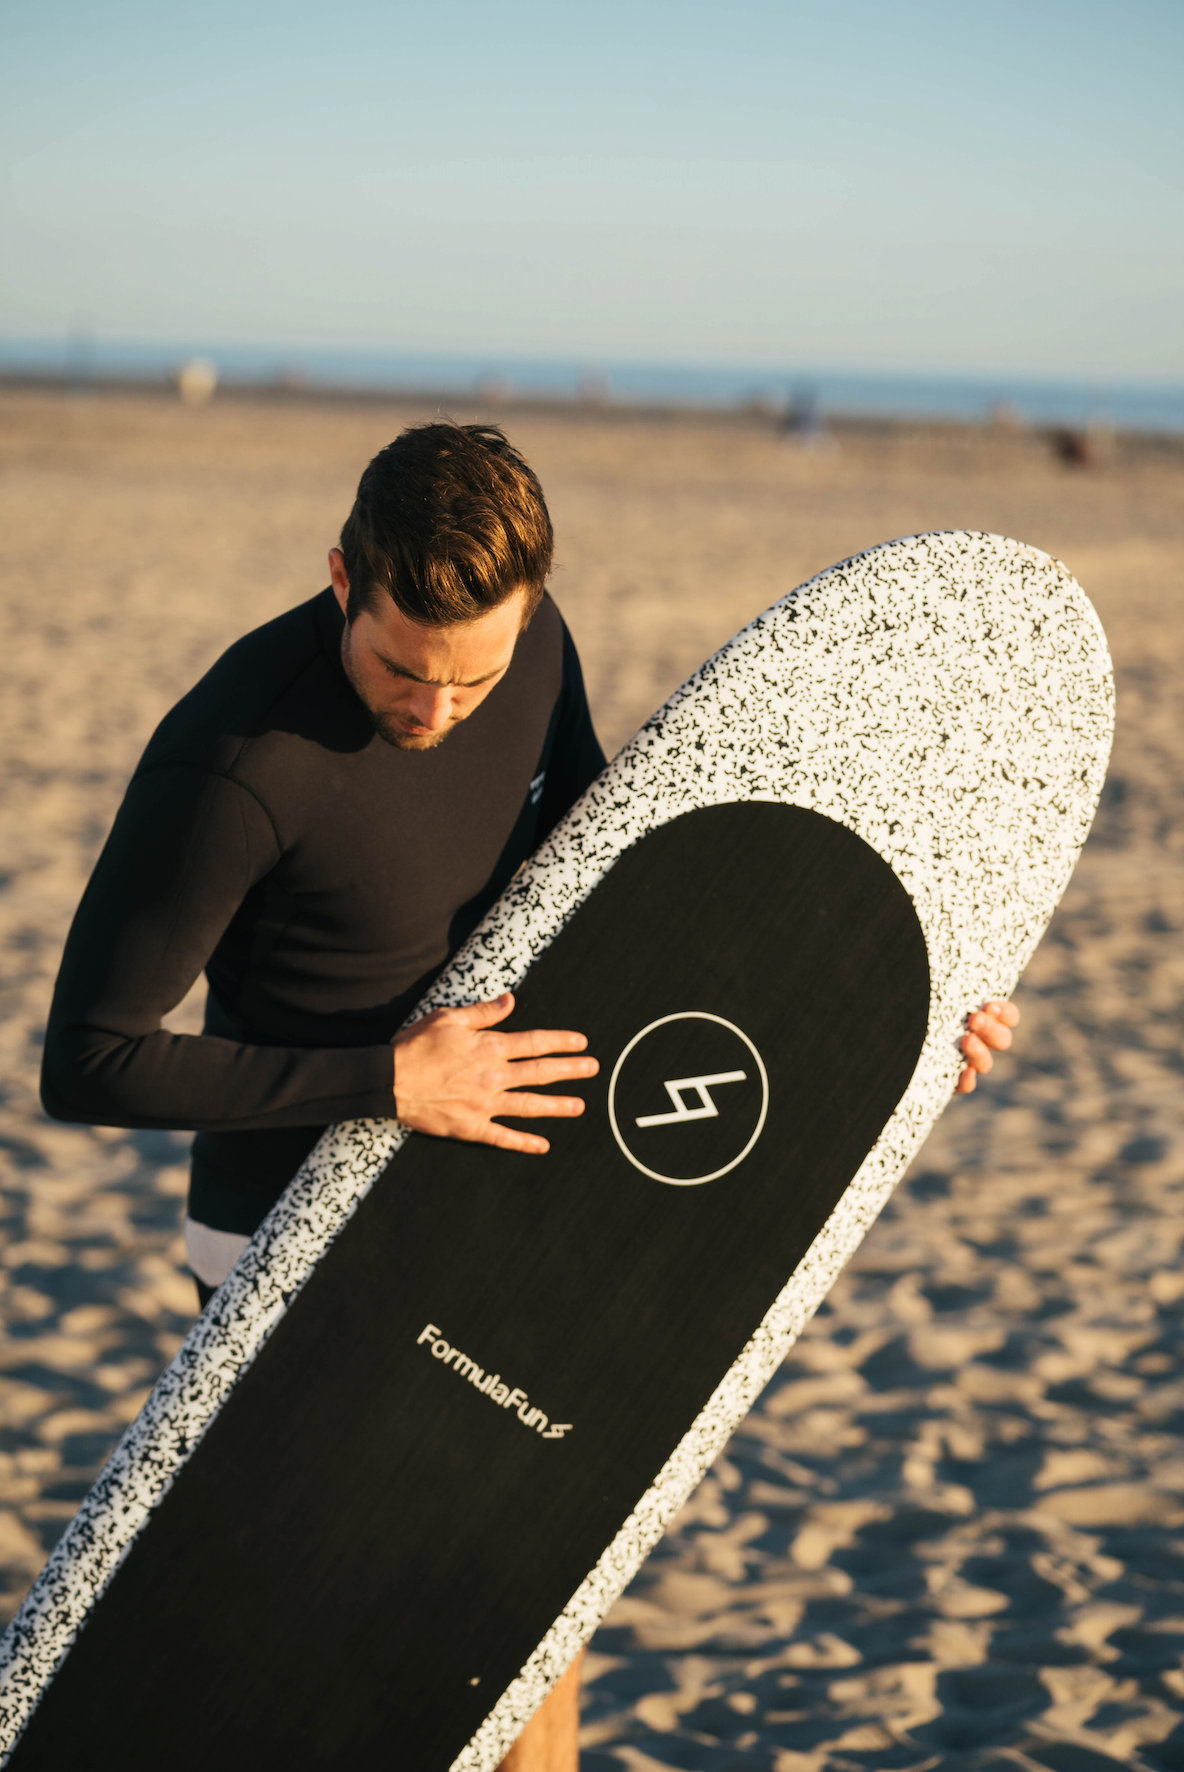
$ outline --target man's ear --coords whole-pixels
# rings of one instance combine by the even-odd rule
[[[350,588],[350,583],[345,566],[344,557],[339,547],[334,547],[329,551],[328,560],[332,587],[343,614],[347,614],[347,610]]]

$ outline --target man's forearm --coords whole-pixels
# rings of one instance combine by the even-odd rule
[[[161,1030],[138,1036],[124,1036],[82,1022],[50,1021],[42,1068],[42,1100],[48,1114],[60,1120],[125,1127],[217,1131],[322,1124],[348,1118],[393,1116],[393,1058],[390,1046],[308,1049],[254,1045],[206,1035],[178,1035]]]

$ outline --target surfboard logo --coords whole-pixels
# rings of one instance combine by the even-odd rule
[[[674,1112],[638,1116],[635,1121],[636,1126],[645,1127],[680,1123],[690,1120],[718,1117],[718,1111],[708,1091],[710,1086],[747,1081],[747,1073],[743,1071],[730,1071],[689,1078],[665,1080],[664,1086],[675,1106]],[[682,1096],[685,1090],[695,1091],[701,1104],[693,1109],[688,1107]]]
[[[658,1018],[633,1036],[616,1061],[608,1088],[608,1115],[614,1139],[628,1161],[649,1178],[674,1186],[691,1186],[713,1181],[737,1167],[750,1154],[763,1130],[768,1110],[769,1084],[765,1066],[752,1040],[734,1023],[706,1011],[685,1011]]]

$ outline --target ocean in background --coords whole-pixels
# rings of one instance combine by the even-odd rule
[[[67,339],[0,339],[0,374],[64,376],[80,384],[101,377],[166,378],[194,356],[210,360],[224,384],[264,384],[359,391],[424,392],[460,398],[511,399],[518,397],[645,405],[731,408],[759,403],[780,410],[793,405],[840,417],[920,418],[977,421],[1006,413],[1021,422],[1082,427],[1101,424],[1129,431],[1184,433],[1184,385],[1034,379],[1004,375],[927,375],[762,367],[655,364],[626,360],[534,359],[494,353],[425,353],[116,341],[81,333]]]

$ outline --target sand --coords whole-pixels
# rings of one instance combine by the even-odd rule
[[[1016,1050],[971,1100],[953,1104],[832,1298],[594,1642],[585,1697],[585,1768],[817,1771],[851,1768],[1184,1768],[1183,1015],[1184,984],[1184,454],[1126,448],[1089,471],[1062,466],[1039,438],[1003,431],[850,431],[826,458],[783,447],[768,422],[641,419],[591,412],[504,415],[545,481],[560,539],[554,589],[580,644],[600,730],[610,752],[713,647],[790,586],[859,547],[922,528],[968,525],[1013,534],[1063,557],[1093,596],[1111,634],[1120,683],[1120,728],[1104,809],[1069,893],[1018,994],[1025,1016]],[[130,770],[157,718],[234,636],[316,591],[361,466],[418,408],[220,399],[198,412],[160,398],[0,393],[0,496],[7,544],[0,657],[3,1017],[0,1447],[0,1562],[8,1616],[193,1316],[180,1239],[186,1138],[53,1125],[35,1098],[41,1033],[65,929]]]

